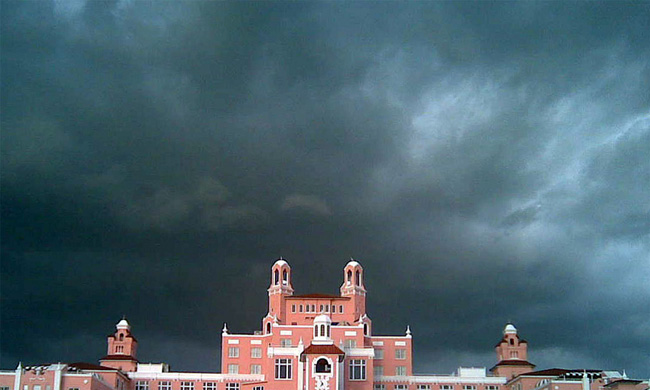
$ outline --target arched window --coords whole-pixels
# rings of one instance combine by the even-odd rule
[[[356,272],[356,285],[359,286],[361,285],[361,279],[360,272],[358,269]]]
[[[320,326],[320,335],[321,337],[325,337],[326,335],[325,326],[326,325],[322,324]]]
[[[124,335],[125,334],[121,333],[119,335],[119,341],[123,341],[124,339]]]
[[[347,275],[347,282],[350,283],[351,283],[352,277],[352,271],[350,270],[348,270]]]
[[[279,284],[279,271],[276,269],[274,273],[274,283],[275,285]]]
[[[318,373],[330,373],[331,371],[331,366],[328,361],[324,358],[320,358],[316,363],[315,372]]]
[[[364,329],[364,335],[367,336],[368,336],[368,325],[366,322],[363,327]]]
[[[510,345],[514,345],[514,339],[511,338],[509,341]]]
[[[327,327],[327,337],[330,338],[331,336],[330,331],[331,333],[331,327],[329,324]]]
[[[266,328],[267,334],[270,334],[271,332],[271,323],[267,323]]]
[[[283,284],[287,284],[288,282],[288,273],[285,269],[283,272]]]

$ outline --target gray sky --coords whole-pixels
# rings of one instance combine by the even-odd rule
[[[363,263],[367,274],[368,308],[376,334],[402,334],[409,323],[415,337],[415,368],[418,373],[449,373],[459,366],[491,366],[497,361],[493,349],[507,320],[514,322],[530,347],[530,360],[540,367],[626,369],[629,376],[650,377],[650,2],[348,2],[322,3],[63,1],[1,2],[2,300],[0,364],[3,368],[54,361],[95,361],[105,353],[105,337],[126,314],[140,343],[141,361],[166,361],[179,370],[219,370],[220,330],[224,321],[234,333],[260,329],[271,265],[280,254],[292,264],[296,292],[337,293],[343,267],[351,256]]]

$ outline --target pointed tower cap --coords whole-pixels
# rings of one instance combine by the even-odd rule
[[[123,318],[116,324],[116,328],[119,329],[125,329],[130,330],[130,325],[126,319],[124,318]]]

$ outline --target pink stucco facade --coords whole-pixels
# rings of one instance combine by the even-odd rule
[[[453,375],[418,375],[413,373],[413,337],[407,325],[403,335],[374,335],[372,322],[366,310],[365,270],[357,261],[351,260],[344,266],[339,295],[317,294],[304,295],[294,294],[291,267],[285,259],[279,259],[271,266],[267,313],[263,313],[260,329],[252,334],[238,334],[224,325],[221,336],[221,373],[173,372],[165,363],[142,363],[137,360],[138,342],[125,318],[119,321],[113,334],[108,336],[106,355],[99,359],[100,365],[87,363],[49,364],[38,366],[19,366],[14,370],[0,371],[0,390],[648,390],[648,381],[631,380],[615,371],[553,369],[534,371],[535,365],[528,360],[528,343],[519,337],[517,329],[510,323],[505,326],[501,340],[495,345],[496,363],[489,371],[484,368],[460,368]]]

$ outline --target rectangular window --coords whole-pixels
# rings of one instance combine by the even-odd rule
[[[511,351],[510,354],[510,358],[518,358],[518,351]]]
[[[453,385],[442,385],[440,386],[441,390],[453,390]]]
[[[281,347],[291,347],[292,345],[292,340],[290,339],[284,338],[286,339],[281,339]]]
[[[0,386],[0,390],[10,390],[10,387],[6,386]]]
[[[240,388],[240,384],[238,383],[226,383],[226,387],[225,390],[239,390]]]
[[[296,306],[294,303],[292,306],[292,313],[295,313],[296,311]]]
[[[303,311],[303,306],[301,303],[299,306],[299,312],[302,313]]]
[[[429,385],[417,385],[417,390],[430,390],[431,388],[431,386]]]
[[[340,305],[339,308],[339,312],[342,313],[344,312],[344,308],[343,305]]]
[[[406,370],[406,366],[396,366],[396,370],[395,374],[398,376],[405,376],[407,375]]]
[[[237,364],[228,364],[227,369],[228,367],[228,373],[231,374],[238,374],[239,372],[239,365]],[[182,388],[181,390],[183,390]]]
[[[158,384],[158,390],[172,390],[171,382],[169,381],[160,381]]]
[[[336,313],[336,306],[334,305],[332,305],[332,313]]]
[[[360,359],[351,359],[349,366],[350,367],[349,378],[351,380],[366,380],[366,360]]]
[[[383,384],[375,384],[374,386],[374,390],[385,390],[385,385]]]
[[[474,385],[464,385],[463,388],[463,390],[476,390],[476,386]]]
[[[292,359],[275,359],[275,379],[292,379]]]
[[[408,388],[409,387],[405,384],[397,384],[399,385],[395,385],[395,390],[407,390]]]
[[[40,385],[33,385],[33,390],[42,390],[42,386]]]
[[[252,364],[250,367],[250,374],[262,374],[262,366],[258,364]]]
[[[311,312],[316,312],[316,306],[317,305],[313,304],[311,306]]]
[[[356,340],[350,339],[346,339],[344,342],[344,348],[356,348],[357,344],[356,345]]]
[[[238,358],[239,356],[239,347],[229,347],[228,350],[228,357],[231,358]]]
[[[497,385],[486,385],[485,389],[488,390],[499,390],[499,386]]]
[[[194,382],[182,381],[180,384],[180,390],[194,390]]]
[[[329,305],[325,305],[325,312],[329,312]]]
[[[254,385],[253,390],[264,390],[264,386],[255,386]]]
[[[262,348],[260,347],[252,347],[251,350],[251,358],[261,358],[262,356]]]
[[[137,381],[136,383],[135,390],[149,390],[149,382],[147,381]]]
[[[395,359],[403,360],[406,359],[406,350],[404,349],[396,349],[395,352]]]
[[[375,349],[375,359],[378,360],[384,359],[384,350],[382,349]]]
[[[373,369],[373,375],[376,377],[385,375],[384,374],[384,367],[382,366],[374,366]]]
[[[203,390],[217,390],[217,383],[215,382],[207,382],[203,383]]]

